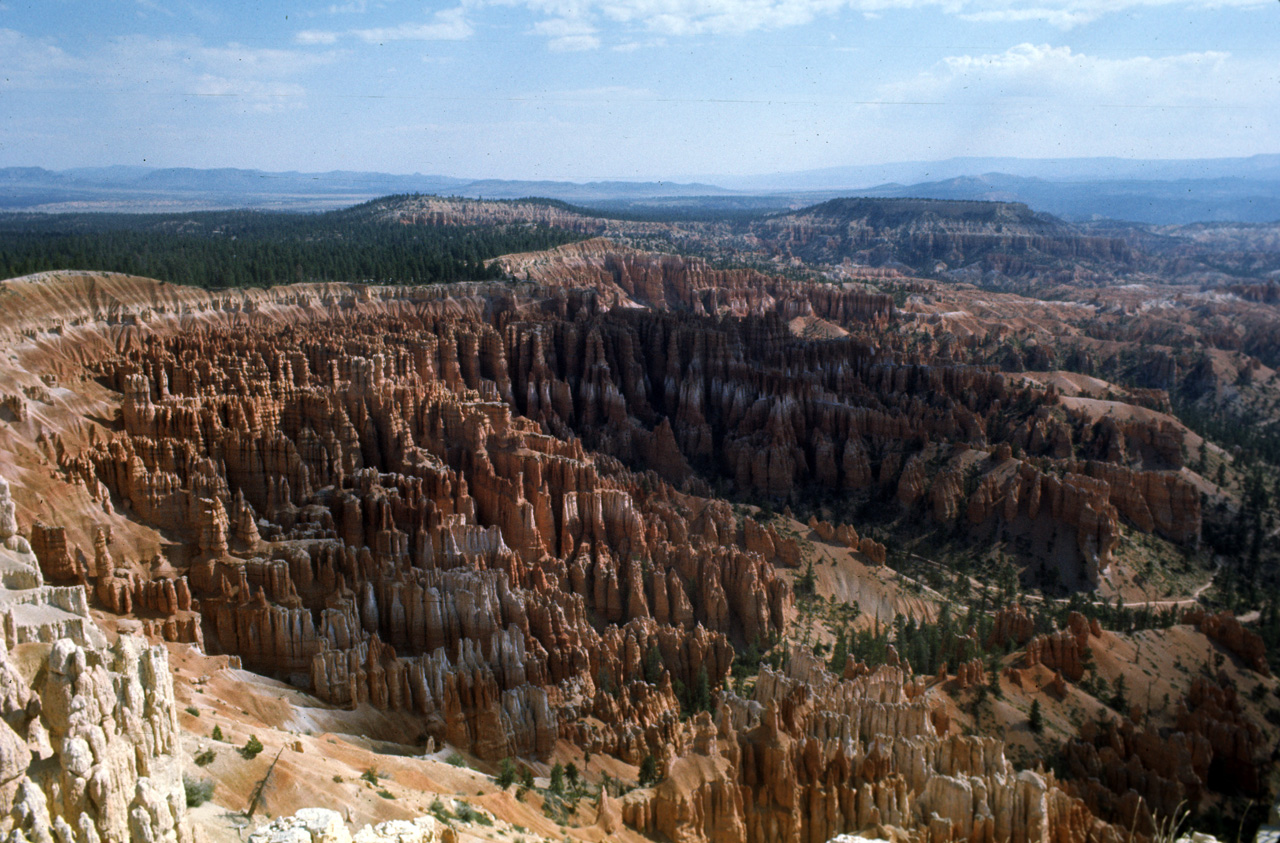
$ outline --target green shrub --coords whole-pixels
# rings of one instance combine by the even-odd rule
[[[257,739],[255,735],[251,735],[246,743],[239,751],[242,756],[247,760],[251,760],[264,750],[264,745]]]
[[[216,757],[216,753],[211,749],[208,749],[196,754],[194,758],[194,761],[197,766],[203,767],[208,765],[214,761]]]
[[[446,759],[447,763],[456,767],[460,767],[464,768],[468,766],[465,758],[458,753],[455,752],[450,754]]]
[[[222,731],[219,725],[215,725],[212,731],[211,736],[213,740],[219,741],[223,741],[224,739]]]
[[[200,713],[198,709],[194,706],[187,706],[185,710],[187,713],[195,717],[199,717]]]
[[[183,780],[187,807],[197,807],[210,800],[215,788],[215,782],[210,779],[198,779],[184,775]]]

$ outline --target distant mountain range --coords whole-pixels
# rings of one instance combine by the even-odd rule
[[[1153,224],[1280,221],[1280,154],[1246,158],[1185,160],[957,158],[940,161],[832,168],[745,178],[737,177],[691,182],[598,182],[473,180],[437,175],[336,171],[312,173],[231,169],[153,168],[120,166],[52,171],[40,168],[0,168],[0,211],[155,211],[200,210],[242,207],[287,210],[322,210],[346,206],[387,194],[420,193],[501,199],[540,196],[601,209],[637,213],[734,213],[790,210],[843,195],[1016,201],[1072,221],[1114,219]]]
[[[1159,181],[1233,178],[1280,181],[1280,153],[1240,158],[1190,159],[1131,159],[1098,157],[1090,158],[1034,159],[998,157],[959,157],[937,161],[839,167],[758,176],[715,179],[716,183],[728,188],[747,191],[859,189],[892,183],[907,184],[928,183],[992,173],[1062,182],[1135,181]]]
[[[1151,179],[1058,181],[994,173],[908,185],[888,184],[849,193],[855,196],[910,197],[942,199],[969,199],[1022,202],[1035,209],[1074,221],[1112,219],[1161,225],[1231,221],[1256,223],[1280,221],[1280,176],[1267,180],[1236,177],[1160,180]]]

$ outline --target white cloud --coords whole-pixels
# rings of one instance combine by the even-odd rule
[[[621,53],[629,53],[638,51],[642,49],[657,49],[666,46],[667,42],[666,38],[652,38],[652,39],[628,41],[614,45],[610,48],[614,51]]]
[[[1280,113],[1280,87],[1273,61],[1212,51],[1160,56],[1105,57],[1076,51],[1066,46],[1022,43],[999,53],[949,56],[909,81],[882,86],[877,92],[884,101],[937,102],[934,107],[899,116],[898,131],[906,137],[927,137],[949,154],[1053,156],[1121,155],[1131,157],[1204,157],[1208,149],[1221,156],[1228,149],[1256,149]]]
[[[45,86],[54,78],[76,72],[80,67],[79,60],[47,40],[32,38],[12,29],[0,29],[0,73],[3,77],[5,87],[17,89]]]
[[[600,46],[600,40],[596,33],[596,28],[583,20],[575,18],[555,18],[539,22],[533,28],[534,33],[548,38],[548,48],[557,51],[576,51],[596,49]]]
[[[1255,102],[1271,83],[1263,68],[1235,60],[1224,52],[1200,52],[1158,57],[1139,56],[1116,59],[1074,52],[1070,47],[1022,43],[998,54],[950,56],[935,68],[906,83],[885,87],[886,98],[967,100],[992,98],[1037,100],[1070,106],[1111,107],[1155,106],[1174,107],[1221,107],[1234,101]]]
[[[294,83],[272,82],[228,78],[205,74],[196,80],[191,94],[202,97],[225,97],[244,103],[253,111],[265,113],[278,111],[297,106],[307,93],[302,86]]]
[[[411,40],[465,40],[476,33],[468,14],[487,7],[522,7],[537,18],[529,33],[544,37],[552,50],[594,49],[611,40],[614,50],[634,50],[651,38],[741,34],[750,32],[781,30],[848,13],[874,19],[896,10],[930,9],[968,21],[994,24],[1021,24],[1040,21],[1065,30],[1114,14],[1141,8],[1245,8],[1266,6],[1269,0],[1041,0],[1031,6],[1017,0],[463,0],[459,6],[436,12],[430,20],[346,31],[306,30],[296,33],[295,42],[302,45],[330,45],[343,36],[353,36],[369,43]],[[366,0],[328,6],[330,13],[368,11]]]
[[[303,45],[331,45],[336,43],[339,37],[339,33],[330,31],[316,30],[304,30],[295,34],[294,39],[296,43]]]
[[[209,46],[193,38],[153,38],[135,35],[110,40],[90,52],[71,54],[52,43],[11,30],[0,30],[0,46],[6,87],[13,91],[90,92],[226,98],[260,111],[276,110],[299,102],[307,92],[296,78],[338,59],[340,53],[250,47],[237,43]]]
[[[966,20],[976,22],[1019,23],[1031,21],[1043,21],[1064,30],[1090,22],[1097,17],[1097,12],[1066,8],[1056,9],[1037,7],[1014,9],[992,9],[962,13],[960,17]]]
[[[622,30],[620,45],[636,43],[636,32],[662,36],[719,35],[785,29],[851,11],[873,19],[893,10],[931,8],[969,21],[999,24],[1041,21],[1066,30],[1111,14],[1147,7],[1176,7],[1209,9],[1225,7],[1250,8],[1267,6],[1266,0],[1045,0],[1031,7],[1014,0],[477,0],[492,5],[523,6],[535,14],[546,16],[543,25],[567,20],[585,29],[611,23]],[[554,34],[535,26],[535,31],[557,42],[569,36]]]
[[[437,11],[431,20],[424,22],[406,22],[395,26],[355,29],[342,32],[327,30],[301,30],[294,35],[294,42],[306,46],[335,44],[341,37],[350,36],[371,44],[399,41],[455,41],[468,39],[475,33],[466,16],[466,10],[462,5],[455,8]],[[330,7],[344,11],[356,11],[345,7]]]
[[[356,30],[352,33],[366,42],[377,43],[388,41],[411,40],[433,41],[438,40],[465,40],[473,34],[473,30],[465,15],[465,9],[460,6],[455,8],[437,12],[429,23],[406,23],[393,27],[375,28]]]
[[[238,75],[246,69],[267,75],[295,75],[314,68],[330,64],[338,58],[339,54],[334,52],[316,53],[287,49],[250,47],[233,42],[223,46],[199,46],[186,42],[174,42],[175,52],[184,52],[197,62],[213,67],[238,68]]]
[[[1043,21],[1064,30],[1100,19],[1109,14],[1121,13],[1144,8],[1178,7],[1202,10],[1211,10],[1230,7],[1239,8],[1260,8],[1267,5],[1263,0],[1052,0],[1029,6],[1012,0],[959,0],[955,5],[938,2],[944,10],[954,12],[964,19],[978,22],[1017,23],[1032,21]]]

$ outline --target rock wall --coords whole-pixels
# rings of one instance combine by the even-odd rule
[[[1146,836],[1154,832],[1151,811],[1162,817],[1175,816],[1182,807],[1194,813],[1210,790],[1255,795],[1262,785],[1260,770],[1268,753],[1259,728],[1242,710],[1233,688],[1196,675],[1187,696],[1176,706],[1174,727],[1159,732],[1140,726],[1127,718],[1084,722],[1078,739],[1065,743],[1062,753],[1070,776],[1069,790],[1083,799],[1091,813]]]
[[[1011,386],[999,372],[910,347],[886,328],[896,317],[890,299],[863,291],[713,269],[701,262],[595,246],[561,251],[547,266],[522,258],[536,285],[459,285],[446,292],[316,287],[212,299],[177,332],[173,315],[192,303],[157,299],[148,327],[120,333],[118,343],[76,347],[80,364],[122,394],[120,429],[57,453],[59,469],[100,503],[185,538],[192,552],[187,569],[149,579],[112,560],[105,535],[82,570],[103,606],[144,617],[154,633],[239,656],[248,668],[287,679],[332,703],[415,713],[429,734],[493,762],[509,756],[547,757],[558,738],[635,763],[655,754],[680,784],[625,802],[620,813],[635,828],[680,839],[816,840],[875,824],[928,829],[931,839],[1022,840],[1048,829],[1079,841],[1112,839],[1049,778],[1014,773],[995,742],[941,735],[920,681],[892,671],[837,680],[797,652],[785,674],[764,670],[750,700],[723,694],[714,718],[681,723],[679,688],[721,684],[737,643],[772,639],[784,631],[792,590],[774,565],[798,565],[800,545],[708,496],[713,483],[778,500],[811,492],[872,495],[975,530],[1044,522],[1095,577],[1110,561],[1121,519],[1194,542],[1180,521],[1199,512],[1177,478],[1085,457],[1052,391]],[[830,535],[881,564],[886,547],[842,524]],[[815,341],[791,331],[795,317],[829,320],[846,336]],[[51,533],[49,571],[68,569]],[[68,350],[78,340],[71,330],[52,345]]]
[[[240,656],[246,667],[295,680],[330,702],[418,712],[435,735],[493,760],[512,755],[544,755],[581,711],[652,709],[653,715],[638,731],[621,715],[589,740],[636,761],[673,737],[671,680],[692,688],[704,670],[718,681],[733,660],[727,634],[766,638],[779,633],[791,593],[770,562],[795,556],[794,543],[777,538],[769,558],[752,549],[728,505],[680,493],[652,474],[636,476],[610,457],[588,453],[577,438],[555,438],[497,398],[512,389],[498,334],[490,328],[464,333],[451,322],[384,340],[378,319],[352,330],[353,349],[365,342],[368,354],[346,354],[330,343],[294,342],[289,326],[235,335],[186,336],[110,370],[125,395],[124,432],[63,461],[68,474],[102,484],[144,519],[185,530],[200,553],[185,579],[140,583],[120,573],[98,578],[98,597],[116,609],[150,610],[179,618],[198,599],[209,647]],[[666,686],[644,682],[643,659],[652,648],[660,654]],[[172,635],[191,636],[179,623]]]
[[[338,811],[320,808],[302,809],[291,817],[280,817],[253,831],[249,836],[249,843],[430,843],[445,838],[433,817],[419,817],[411,821],[395,820],[364,827],[353,835],[349,832]],[[457,839],[451,828],[448,839]]]
[[[88,843],[99,841],[189,841],[176,706],[166,650],[123,635],[109,648],[90,617],[84,587],[58,588],[43,585],[39,565],[26,540],[19,536],[8,484],[0,478],[0,565],[6,572],[0,604],[4,619],[6,646],[0,650],[0,832],[7,840]]]
[[[633,793],[623,803],[623,819],[636,829],[694,843],[729,841],[825,841],[842,833],[889,827],[908,830],[911,840],[1021,841],[1041,839],[1117,842],[1125,837],[1122,832],[1092,818],[1081,801],[1067,794],[1051,775],[1015,771],[997,738],[939,733],[934,709],[939,705],[920,681],[888,666],[850,680],[835,678],[803,651],[794,648],[785,673],[763,668],[751,699],[722,692],[714,720],[704,714],[695,724],[695,739],[687,753],[666,761],[667,778],[657,788]]]

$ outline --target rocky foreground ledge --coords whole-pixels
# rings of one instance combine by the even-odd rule
[[[0,606],[5,646],[0,649],[0,836],[10,843],[97,843],[116,840],[144,843],[188,843],[194,839],[187,825],[178,720],[166,649],[123,635],[110,647],[89,616],[84,588],[54,588],[44,584],[39,564],[27,540],[18,534],[9,484],[0,477],[0,569],[3,573]]]
[[[367,826],[352,836],[338,812],[320,808],[302,809],[295,816],[278,818],[249,835],[249,843],[431,843],[455,839],[452,829],[441,829],[432,817],[420,817],[412,821],[397,820]]]

